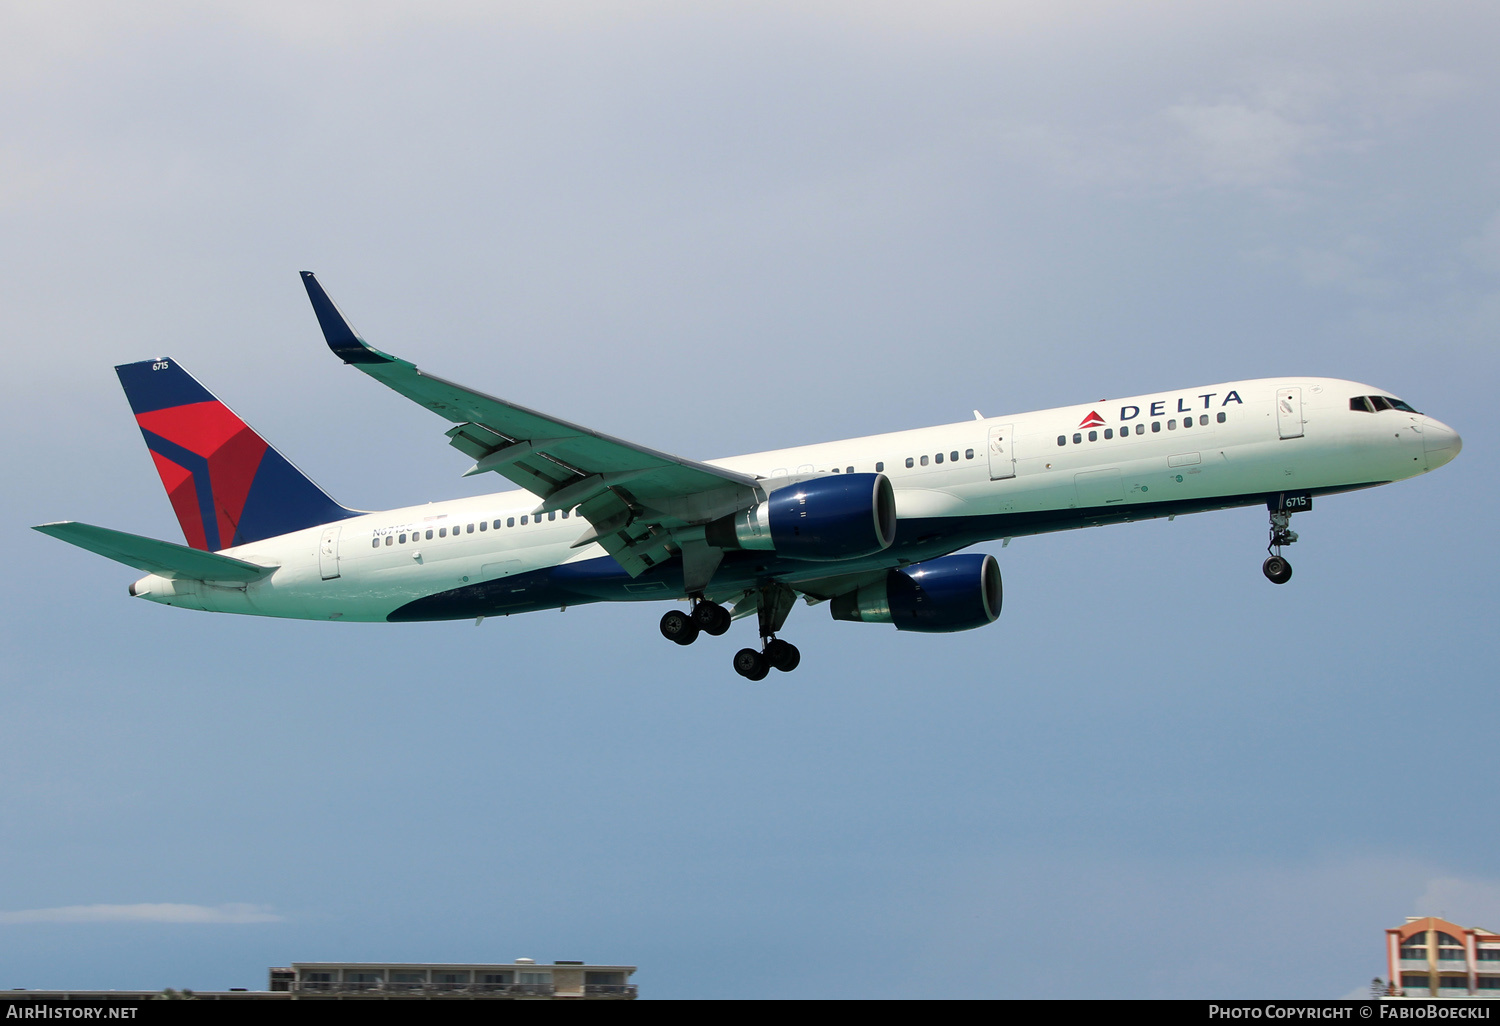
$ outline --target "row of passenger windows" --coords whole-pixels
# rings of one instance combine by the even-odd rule
[[[1415,414],[1419,412],[1403,401],[1393,397],[1383,396],[1364,396],[1350,398],[1350,410],[1360,412],[1379,412],[1392,409]]]
[[[1090,430],[1086,435],[1089,442],[1099,441],[1099,430]],[[1076,431],[1072,436],[1072,444],[1081,444],[1084,440],[1084,434]],[[1181,425],[1184,429],[1193,427],[1194,421],[1192,416],[1183,418]],[[1150,426],[1152,433],[1159,433],[1163,426],[1161,421],[1153,421]],[[1146,424],[1139,423],[1134,426],[1135,435],[1143,435],[1146,431]],[[1209,422],[1208,414],[1200,414],[1197,421],[1199,426],[1207,426]],[[1116,436],[1113,428],[1105,428],[1103,432],[1104,439],[1109,440]],[[1179,422],[1175,419],[1165,421],[1167,430],[1176,430]],[[1127,438],[1131,433],[1128,425],[1119,429],[1119,438]],[[1059,435],[1056,442],[1060,446],[1068,445],[1068,435]],[[1226,423],[1226,413],[1219,412],[1216,417],[1217,423]]]
[[[388,546],[424,540],[449,537],[450,527],[441,527],[436,529],[429,528],[423,531],[402,532],[396,535],[384,535],[384,544]],[[477,522],[477,531],[484,532],[490,529],[512,528],[517,526],[517,517],[513,517]],[[470,523],[462,527],[456,525],[451,528],[451,534],[456,537],[461,533],[473,534],[476,530],[476,523]],[[543,517],[539,514],[534,517],[527,515],[519,516],[519,524],[524,527],[530,523],[540,524]],[[547,521],[556,521],[559,517],[558,511],[551,511],[546,516]],[[372,541],[372,548],[379,547],[382,543],[381,537],[374,537]],[[573,510],[563,510],[560,515],[562,519],[568,519]]]
[[[946,461],[957,463],[961,458],[959,450],[954,450],[946,454],[940,452],[933,456],[923,455],[919,457],[907,457],[904,464],[906,468],[913,468],[917,466],[928,466],[930,462],[940,465]],[[971,448],[963,451],[962,458],[970,460],[975,459],[975,451]],[[885,471],[885,465],[882,461],[875,463],[874,470],[877,474]],[[851,474],[855,472],[855,466],[848,466],[842,472]],[[837,474],[842,471],[838,467],[834,467],[831,472]]]

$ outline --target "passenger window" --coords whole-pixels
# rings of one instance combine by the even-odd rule
[[[521,525],[523,526],[527,525],[528,521],[528,516],[524,515],[520,518]]]
[[[488,530],[488,521],[481,521],[478,526],[481,532]]]
[[[935,455],[935,460],[937,464],[942,464],[944,461],[944,456],[941,452]]]
[[[466,526],[466,533],[472,534],[475,530],[475,526],[472,522]]]
[[[1206,426],[1208,423],[1208,414],[1203,414],[1199,416],[1199,426]]]
[[[1113,430],[1114,429],[1106,428],[1104,432],[1104,439],[1109,440],[1114,437]]]
[[[393,545],[394,541],[394,537],[388,534],[385,538],[385,545],[389,546]]]
[[[447,536],[448,531],[449,530],[445,527],[440,528],[438,533],[440,538]]]
[[[378,548],[380,544],[380,540],[378,536],[372,539],[372,547]]]
[[[1073,444],[1080,444],[1082,440],[1082,436],[1081,433],[1074,433],[1072,437]]]
[[[908,457],[905,461],[905,468],[911,468],[914,466],[914,462],[913,458]]]
[[[957,450],[950,452],[950,461],[956,462],[959,458],[959,454]]]
[[[568,519],[570,515],[571,510],[563,510],[561,516],[562,514],[562,519]]]
[[[920,462],[921,466],[927,466],[929,462],[929,458],[926,454],[920,457]]]
[[[855,468],[852,466],[846,467],[846,473],[851,473],[851,474],[855,472]]]
[[[499,530],[502,526],[502,520],[498,518],[494,520],[492,525],[495,530]]]
[[[1168,430],[1175,430],[1177,425],[1176,419],[1170,419],[1167,424]]]
[[[1094,442],[1098,440],[1098,434],[1097,430],[1091,430],[1088,434],[1089,441]]]
[[[430,541],[433,537],[433,530],[429,528],[425,532],[425,539]]]
[[[974,449],[965,449],[965,459],[970,460],[974,458]]]
[[[1145,433],[1145,428],[1144,424],[1137,424],[1135,427],[1135,432],[1137,435],[1141,435]]]
[[[398,538],[398,544],[405,544],[407,540],[407,536],[405,533],[401,533]]]
[[[840,474],[840,468],[836,467],[832,467],[831,473],[836,474]]]
[[[1193,420],[1192,416],[1188,416],[1183,419],[1183,428],[1191,428],[1193,425]]]
[[[1060,446],[1066,446],[1066,435],[1059,435],[1057,439],[1057,444]]]
[[[1218,423],[1226,423],[1226,414],[1223,412],[1218,412],[1216,419]]]
[[[1152,433],[1159,433],[1161,430],[1161,422],[1157,422],[1153,421],[1151,427]]]
[[[557,511],[548,511],[548,521],[555,521],[557,518]]]
[[[875,463],[875,468],[876,472],[883,472],[884,468],[884,461]]]
[[[506,521],[506,526],[509,528],[513,528],[515,525],[515,517],[509,517]]]

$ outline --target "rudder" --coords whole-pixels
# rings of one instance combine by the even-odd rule
[[[332,499],[172,359],[157,359],[116,366],[116,371],[189,546],[206,551],[215,551],[357,515]]]

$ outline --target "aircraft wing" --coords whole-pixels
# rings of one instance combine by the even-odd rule
[[[542,498],[536,513],[577,508],[593,527],[575,545],[598,541],[633,577],[669,557],[678,546],[672,532],[707,522],[753,504],[760,497],[755,478],[661,452],[549,416],[423,372],[413,364],[375,349],[353,330],[310,271],[301,275],[329,348],[345,362],[456,425],[447,432],[451,444],[476,461],[465,475],[494,472]]]

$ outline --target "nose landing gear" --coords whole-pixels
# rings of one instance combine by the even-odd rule
[[[1267,550],[1269,554],[1262,564],[1263,573],[1271,582],[1279,585],[1287,583],[1292,577],[1291,563],[1281,555],[1282,546],[1295,543],[1299,536],[1289,528],[1292,510],[1285,508],[1289,496],[1281,496],[1267,503],[1270,509],[1270,536]],[[1310,506],[1310,499],[1303,500]]]

